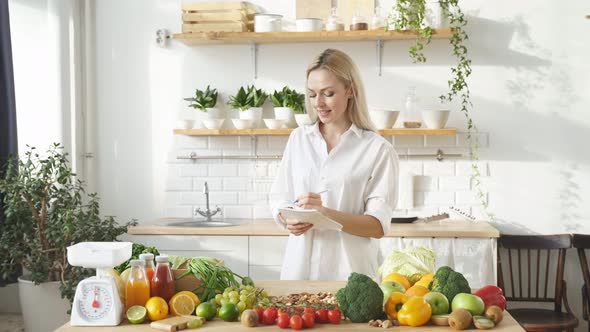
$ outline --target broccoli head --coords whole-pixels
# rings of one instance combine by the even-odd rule
[[[445,295],[451,304],[453,299],[458,293],[471,293],[471,289],[465,277],[460,273],[455,271],[447,266],[441,266],[436,272],[432,282],[429,286],[429,289],[432,291],[439,292]]]
[[[353,272],[348,278],[347,285],[336,293],[336,299],[340,309],[345,317],[348,317],[353,323],[362,323],[382,317],[383,313],[383,293],[381,289],[375,281],[365,275]]]

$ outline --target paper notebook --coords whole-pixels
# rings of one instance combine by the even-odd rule
[[[320,212],[314,209],[285,208],[279,208],[280,212],[285,219],[295,219],[304,222],[310,223],[314,225],[313,229],[327,229],[341,231],[342,225],[332,220],[324,215]]]

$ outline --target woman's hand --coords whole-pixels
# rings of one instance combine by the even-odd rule
[[[314,209],[318,211],[323,213],[324,208],[322,204],[322,200],[320,195],[316,193],[310,192],[308,192],[298,196],[297,201],[297,205],[302,208],[307,209]]]
[[[313,224],[309,223],[300,222],[299,220],[291,219],[284,219],[284,217],[280,214],[279,213],[279,218],[281,222],[283,222],[286,226],[288,231],[292,234],[296,236],[302,235],[303,234],[313,227]]]

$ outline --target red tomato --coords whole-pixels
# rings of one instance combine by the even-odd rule
[[[328,318],[330,323],[335,324],[340,324],[341,318],[341,313],[339,309],[332,309],[328,311]]]
[[[302,317],[296,314],[292,316],[290,320],[290,325],[293,330],[298,330],[302,329],[303,322]]]
[[[260,307],[255,307],[254,310],[258,315],[258,323],[261,324],[263,323],[263,315],[264,309]]]
[[[315,321],[319,323],[327,323],[329,322],[328,315],[328,310],[324,308],[322,308],[315,311]]]
[[[302,317],[303,323],[303,327],[306,328],[313,328],[313,327],[315,323],[315,317],[313,313],[307,312],[308,313],[304,313]]]
[[[273,325],[275,322],[276,317],[277,319],[277,311],[273,308],[266,308],[263,313],[263,318],[262,320],[263,324],[268,325]]]
[[[278,315],[277,322],[277,326],[283,329],[288,328],[289,326],[289,322],[290,318],[289,317],[286,313],[281,313]]]
[[[309,313],[311,313],[313,316],[315,313],[314,309],[310,307],[306,307],[303,312],[304,314]]]

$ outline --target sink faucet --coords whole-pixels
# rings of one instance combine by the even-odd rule
[[[216,206],[216,210],[212,212],[210,209],[209,200],[209,190],[207,182],[204,183],[204,188],[203,193],[205,194],[206,198],[206,211],[203,211],[199,208],[196,209],[196,212],[202,216],[205,217],[205,221],[209,222],[213,220],[212,219],[211,217],[221,212],[220,206]]]

